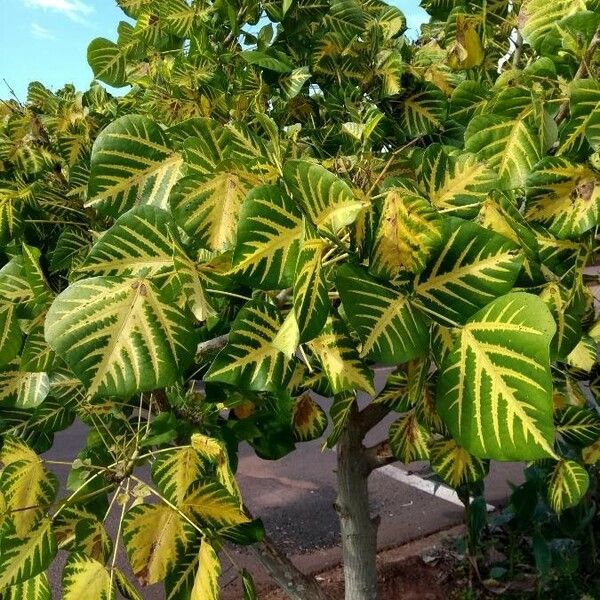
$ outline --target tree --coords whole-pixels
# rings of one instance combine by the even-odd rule
[[[165,581],[165,598],[217,598],[222,543],[260,543],[264,528],[244,508],[235,480],[237,446],[245,440],[264,458],[277,459],[332,427],[325,444],[338,452],[338,502],[348,600],[376,598],[376,521],[368,510],[368,474],[384,463],[428,458],[439,478],[458,489],[469,511],[491,460],[536,460],[548,473],[548,502],[558,512],[578,503],[589,488],[587,466],[597,463],[600,427],[595,402],[585,397],[578,381],[595,380],[598,327],[584,268],[594,262],[596,228],[600,222],[598,132],[600,88],[597,79],[600,11],[595,0],[573,2],[428,0],[422,3],[433,17],[416,42],[408,41],[403,13],[379,0],[266,2],[118,0],[130,20],[119,23],[117,43],[100,38],[89,44],[88,59],[97,80],[129,91],[115,98],[96,82],[84,95],[67,86],[55,94],[34,82],[25,106],[11,100],[2,104],[0,227],[5,262],[0,272],[0,407],[3,469],[0,479],[0,591],[10,598],[49,598],[46,570],[60,547],[70,553],[63,575],[64,598],[78,598],[84,589],[91,598],[142,597],[115,564],[121,542],[142,585]],[[91,428],[87,443],[72,463],[68,494],[57,501],[57,482],[41,455],[76,417]],[[391,411],[400,413],[384,442],[364,448],[364,435]],[[379,363],[395,368],[382,392],[375,394],[372,366]],[[282,556],[263,541],[261,556],[280,577]],[[112,540],[102,523],[113,509],[121,515],[118,535]],[[328,418],[311,393],[334,398]],[[319,597],[316,585],[300,594],[291,580],[289,590],[297,598]],[[247,599],[255,596],[249,574],[241,571]],[[140,479],[139,468],[151,464],[152,484]],[[359,390],[374,398],[365,408],[356,403]]]

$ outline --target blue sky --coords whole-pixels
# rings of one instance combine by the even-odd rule
[[[21,100],[25,100],[28,82],[35,80],[40,81],[52,89],[57,89],[65,83],[73,83],[80,89],[86,89],[93,78],[87,63],[86,55],[87,46],[92,39],[99,36],[116,40],[116,26],[125,16],[113,0],[0,0],[0,38],[2,45],[0,56],[0,98],[9,97],[8,89],[2,80],[7,80]],[[427,15],[418,7],[419,0],[390,0],[406,14],[409,29],[416,30]]]

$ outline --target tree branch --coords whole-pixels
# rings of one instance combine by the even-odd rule
[[[584,78],[589,72],[589,66],[595,53],[600,46],[600,25],[596,31],[592,40],[573,79],[573,81]],[[561,105],[554,121],[558,124],[562,123],[569,114],[569,109],[570,99],[566,99]]]
[[[363,436],[389,414],[390,409],[382,404],[372,402],[359,412],[357,419],[359,424],[359,430]]]
[[[386,439],[373,446],[365,449],[365,457],[369,473],[379,468],[395,462],[399,460],[392,454],[388,439]]]

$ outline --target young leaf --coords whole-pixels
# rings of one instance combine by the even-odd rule
[[[367,206],[366,202],[355,197],[348,184],[320,165],[306,161],[292,160],[286,163],[284,167],[284,180],[289,187],[295,199],[304,210],[310,220],[318,229],[335,236],[343,228],[355,221],[360,211]]]
[[[556,464],[549,478],[548,489],[548,497],[551,507],[555,512],[560,513],[567,508],[577,505],[586,493],[589,486],[589,475],[585,468],[581,465],[571,460],[560,460]]]

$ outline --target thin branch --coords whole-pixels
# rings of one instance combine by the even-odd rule
[[[225,334],[215,338],[199,343],[196,353],[196,360],[202,360],[206,356],[214,352],[222,349],[228,344],[229,334]]]

